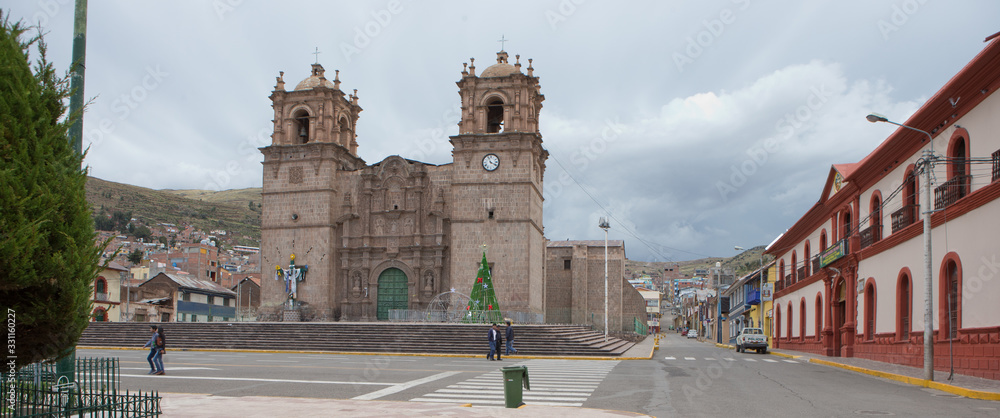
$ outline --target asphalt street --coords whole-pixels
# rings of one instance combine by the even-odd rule
[[[120,357],[122,388],[231,396],[270,396],[452,403],[503,407],[501,366],[526,365],[532,390],[524,391],[525,403],[632,411],[660,417],[679,416],[920,416],[973,416],[994,417],[1000,415],[1000,403],[963,398],[943,392],[880,379],[844,370],[771,355],[741,353],[668,333],[651,360],[575,360],[506,358],[502,363],[479,358],[185,351],[169,351],[165,357],[166,376],[147,375],[146,351],[120,350],[78,350],[78,357]]]

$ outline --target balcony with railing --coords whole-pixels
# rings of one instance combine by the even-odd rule
[[[805,266],[801,267],[799,267],[796,271],[796,277],[795,282],[798,282],[803,280],[807,277],[806,276]]]
[[[907,205],[896,211],[891,214],[892,232],[894,233],[916,222],[919,205],[914,204],[912,205]]]
[[[812,264],[812,270],[813,274],[820,271],[821,267],[821,262],[819,254],[818,256],[814,256],[811,260]]]
[[[881,229],[882,231],[881,225],[874,225],[870,227],[865,229],[860,232],[860,247],[863,249],[868,247],[881,240],[882,236]]]
[[[967,195],[971,176],[967,175],[957,175],[934,189],[935,209],[942,209],[949,206],[966,195]]]
[[[998,151],[993,152],[991,156],[992,166],[992,173],[991,182],[994,181],[1000,180],[1000,150],[996,150]]]
[[[109,301],[109,297],[108,293],[99,292],[95,292],[95,301]]]
[[[746,305],[757,305],[761,303],[760,290],[752,290],[747,293]]]

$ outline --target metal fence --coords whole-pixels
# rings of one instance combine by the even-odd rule
[[[76,363],[75,382],[70,382],[65,377],[57,378],[56,365],[40,363],[26,366],[19,370],[12,376],[8,374],[0,374],[4,383],[4,395],[0,401],[1,416],[27,417],[82,416],[93,417],[147,417],[160,415],[160,398],[157,392],[118,393],[119,371],[118,358],[77,358]]]
[[[402,309],[389,309],[389,322],[425,322],[448,323],[460,323],[463,319],[463,315],[459,314],[453,314],[449,311],[406,310]],[[524,324],[544,324],[544,314],[517,312],[503,312],[503,320],[509,320],[513,323]]]
[[[639,335],[647,335],[648,331],[648,325],[644,321],[640,321],[638,318],[634,318],[634,332]]]

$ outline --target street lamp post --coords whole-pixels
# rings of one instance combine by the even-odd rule
[[[716,327],[716,335],[717,343],[721,343],[721,278],[722,280],[721,273],[722,273],[721,266],[721,262],[716,262],[716,295],[717,315],[715,319]]]
[[[608,330],[609,326],[608,319],[608,231],[610,226],[606,218],[602,217],[599,220],[599,227],[605,231],[605,248],[604,255],[605,261],[604,265],[605,269],[604,285],[605,307],[604,327],[605,329],[605,342],[608,342]]]
[[[923,225],[924,247],[925,285],[924,339],[924,379],[932,382],[934,373],[933,366],[933,318],[932,311],[933,307],[932,298],[933,289],[932,282],[932,256],[931,233],[931,217],[932,211],[930,193],[931,174],[932,162],[934,158],[933,145],[933,138],[930,133],[920,129],[891,121],[884,116],[876,113],[871,113],[865,118],[871,123],[884,122],[922,133],[928,137],[929,149],[923,151],[923,161],[922,165],[924,177],[923,194]]]

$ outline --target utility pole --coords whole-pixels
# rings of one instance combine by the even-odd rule
[[[923,230],[925,281],[924,340],[924,380],[933,381],[934,372],[933,365],[933,285],[931,225],[931,216],[933,212],[931,196],[931,188],[932,164],[934,159],[933,138],[930,133],[920,129],[891,121],[884,116],[876,113],[871,113],[865,118],[870,122],[885,122],[921,133],[927,136],[929,149],[923,151],[921,166],[924,174],[922,211],[923,217]]]
[[[74,29],[71,71],[71,81],[70,116],[77,118],[70,127],[69,132],[71,146],[78,155],[82,154],[83,109],[84,97],[84,85],[87,15],[87,0],[76,0],[75,8]]]

